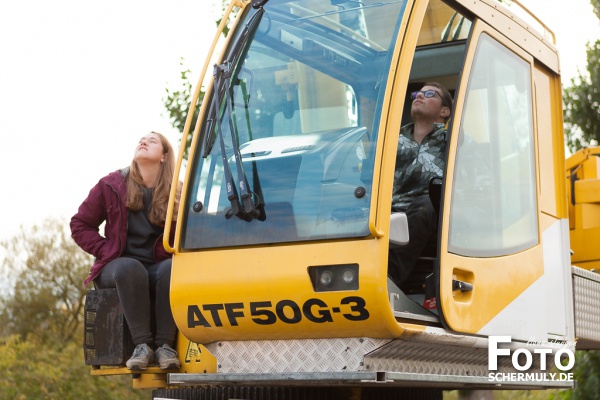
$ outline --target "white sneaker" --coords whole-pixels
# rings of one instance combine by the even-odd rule
[[[156,360],[159,364],[160,368],[164,370],[167,369],[176,369],[180,368],[181,364],[178,358],[178,353],[172,348],[169,345],[165,344],[158,348],[155,353]]]
[[[152,349],[148,345],[144,343],[136,346],[132,356],[126,363],[127,368],[131,370],[146,370],[148,365],[154,360],[154,353]]]

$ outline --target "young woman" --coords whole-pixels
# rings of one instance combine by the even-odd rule
[[[96,184],[71,220],[70,225],[73,239],[81,248],[96,258],[85,284],[93,281],[97,288],[116,288],[133,341],[136,346],[132,356],[125,364],[132,370],[145,370],[149,364],[158,363],[162,369],[178,368],[180,363],[173,348],[177,330],[170,308],[169,299],[171,256],[163,247],[163,231],[165,223],[172,223],[171,234],[175,232],[174,221],[165,221],[174,168],[174,152],[172,146],[161,133],[151,132],[140,139],[130,166],[107,175]],[[99,226],[105,221],[104,236],[99,233]],[[153,334],[152,320],[157,328]]]

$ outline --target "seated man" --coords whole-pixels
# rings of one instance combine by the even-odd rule
[[[445,167],[446,133],[445,124],[450,117],[453,103],[450,93],[438,83],[431,82],[424,85],[421,90],[411,93],[412,102],[411,115],[414,122],[402,127],[400,132],[396,162],[392,199],[392,212],[403,212],[407,215],[409,234],[409,244],[389,249],[389,275],[398,286],[402,285],[407,279],[431,237],[437,222],[436,212],[429,197],[429,182],[432,177],[442,177]]]

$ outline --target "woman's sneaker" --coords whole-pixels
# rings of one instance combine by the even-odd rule
[[[126,363],[127,368],[131,370],[146,370],[148,365],[154,360],[154,353],[152,349],[148,345],[144,343],[136,346],[132,356]]]
[[[156,360],[162,370],[171,369],[176,369],[180,368],[181,364],[178,358],[177,359],[178,354],[175,350],[165,343],[164,345],[158,348],[155,353]]]

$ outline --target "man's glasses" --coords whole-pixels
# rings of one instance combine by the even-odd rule
[[[435,90],[425,90],[423,91],[416,91],[411,93],[411,98],[412,100],[416,99],[417,95],[420,93],[422,93],[425,98],[431,98],[435,97],[436,94],[440,96],[441,99],[441,95]]]

